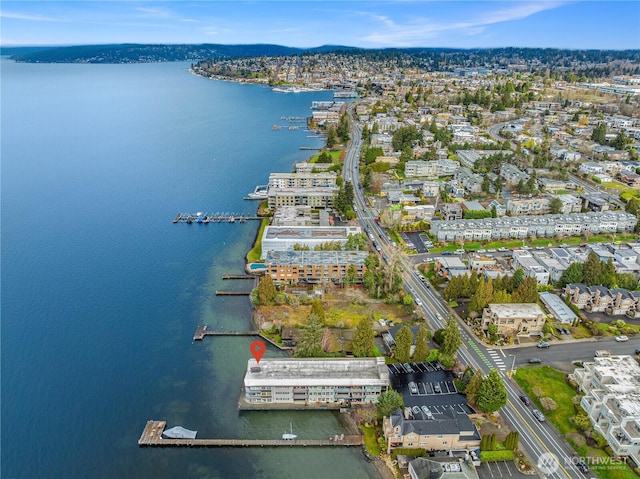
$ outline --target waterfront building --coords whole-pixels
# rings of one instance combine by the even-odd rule
[[[300,282],[309,283],[318,283],[330,281],[336,284],[342,284],[351,266],[354,274],[353,282],[361,284],[365,270],[365,261],[369,254],[365,251],[268,251],[266,255],[265,264],[267,271],[274,281],[295,284]]]
[[[272,209],[279,207],[286,206],[308,205],[317,208],[328,208],[332,206],[333,199],[338,190],[337,186],[327,186],[325,187],[289,188],[269,188],[268,195],[268,207]]]
[[[343,247],[348,239],[349,235],[363,232],[360,227],[348,226],[329,226],[325,227],[307,226],[293,226],[289,227],[267,226],[264,231],[262,238],[262,260],[266,257],[267,252],[272,251],[293,251],[295,245],[308,246],[311,251],[317,246],[332,242],[339,242]]]
[[[576,368],[574,372],[570,377],[576,381],[581,392],[585,394],[582,398],[580,404],[587,414],[595,430],[606,439],[613,452],[613,456],[624,457],[630,457],[640,468],[640,366],[635,358],[627,355],[596,356],[592,362],[584,362],[581,368]]]
[[[283,358],[263,358],[259,364],[253,359],[249,359],[244,381],[244,398],[248,403],[305,405],[322,404],[335,405],[361,403],[375,403],[380,393],[386,391],[389,386],[389,372],[383,357],[376,358],[307,358],[303,359]]]
[[[442,407],[443,412],[431,412],[427,406],[426,411],[430,413],[425,415],[420,407],[420,413],[412,413],[408,407],[404,410],[398,409],[383,419],[383,431],[388,447],[388,454],[392,449],[399,448],[421,449],[432,451],[448,451],[455,452],[468,451],[478,448],[480,444],[480,435],[476,427],[465,412],[460,412],[452,407]]]
[[[272,218],[271,226],[330,226],[329,213],[326,209],[314,209],[309,206],[300,205],[298,206],[284,206],[276,209]]]
[[[272,173],[270,174],[268,183],[270,188],[300,188],[323,187],[335,187],[336,183],[337,173],[333,172],[321,172],[319,173]]]

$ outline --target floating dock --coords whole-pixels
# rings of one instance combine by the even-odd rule
[[[300,146],[299,149],[302,150],[318,150],[318,151],[322,149],[321,147],[316,147]]]
[[[173,220],[173,224],[183,222],[188,224],[197,223],[201,224],[216,223],[243,223],[250,220],[260,220],[264,218],[258,216],[241,213],[238,214],[234,213],[216,213],[212,214],[192,213],[178,213]]]
[[[223,290],[217,290],[216,293],[217,296],[223,296],[227,295],[232,296],[249,296],[251,293],[251,291],[243,291]]]
[[[245,275],[223,274],[222,277],[223,280],[232,279],[240,279],[245,280],[252,279],[256,279],[256,275]]]
[[[276,439],[163,439],[162,434],[166,426],[166,421],[159,421],[151,420],[147,422],[138,442],[139,447],[275,447],[279,446],[300,447],[343,447],[360,446],[364,443],[362,435],[336,435],[328,439],[296,439],[292,440]]]

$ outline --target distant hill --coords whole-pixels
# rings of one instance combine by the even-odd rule
[[[369,49],[337,45],[326,45],[305,49],[268,44],[227,45],[219,44],[113,44],[109,45],[89,45],[58,47],[3,47],[0,52],[19,62],[38,63],[136,63],[213,60],[247,57],[274,56],[287,56],[307,53],[318,54],[337,52],[360,55],[371,60],[385,60],[403,58],[404,66],[419,66],[434,69],[450,68],[454,66],[484,66],[489,64],[503,66],[524,61],[557,68],[569,68],[577,64],[585,65],[640,62],[640,50],[617,51],[613,50],[568,50],[545,48],[498,48],[476,49],[442,48],[403,48]]]
[[[333,51],[343,51],[354,50],[354,47],[338,46],[325,46],[309,49],[304,49],[267,44],[227,45],[218,44],[182,45],[128,44],[115,44],[111,45],[91,45],[56,47],[30,47],[2,48],[2,54],[11,56],[15,61],[33,63],[137,63],[152,62],[193,61],[210,59],[268,56],[286,56],[309,52],[323,53]]]

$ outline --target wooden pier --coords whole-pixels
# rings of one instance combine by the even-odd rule
[[[250,279],[256,279],[256,275],[241,275],[227,274],[223,274],[222,277],[223,280],[232,279],[243,279],[241,280]]]
[[[249,296],[251,293],[251,291],[243,291],[223,290],[217,290],[216,293],[217,296]]]
[[[206,325],[202,325],[197,327],[193,337],[194,341],[198,340],[202,340],[206,336],[257,336],[261,333],[258,331],[214,331],[208,330]]]
[[[321,147],[316,147],[300,146],[299,149],[302,150],[318,150],[318,151],[322,149]]]
[[[216,213],[212,214],[202,213],[179,213],[173,220],[173,224],[183,222],[189,224],[195,223],[199,224],[218,223],[243,223],[250,220],[260,220],[264,218],[258,216],[241,213]]]
[[[300,447],[343,447],[360,446],[364,443],[362,435],[336,435],[328,439],[296,439],[292,440],[276,439],[165,439],[161,437],[166,427],[166,421],[157,421],[151,420],[147,422],[137,444],[142,447],[275,447],[279,446]]]

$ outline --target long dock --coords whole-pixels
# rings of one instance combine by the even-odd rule
[[[258,331],[214,331],[208,330],[206,325],[198,326],[194,334],[193,340],[203,340],[205,336],[257,336],[261,333]]]
[[[251,293],[251,291],[243,291],[223,290],[216,290],[216,295],[219,296],[223,296],[227,295],[232,296],[249,296]]]
[[[246,275],[234,274],[223,274],[222,277],[223,280],[232,279],[243,279],[241,280],[250,279],[256,279],[256,276],[247,274]]]
[[[189,224],[196,223],[200,224],[217,223],[243,223],[250,220],[260,220],[264,218],[258,216],[241,213],[216,213],[212,214],[200,213],[178,213],[173,220],[173,224],[183,222]]]
[[[361,435],[337,435],[328,439],[296,439],[292,440],[276,439],[165,439],[161,437],[166,427],[166,421],[160,421],[148,420],[146,425],[138,441],[138,445],[142,447],[262,447],[275,447],[279,446],[300,447],[343,447],[360,446],[364,443]]]

